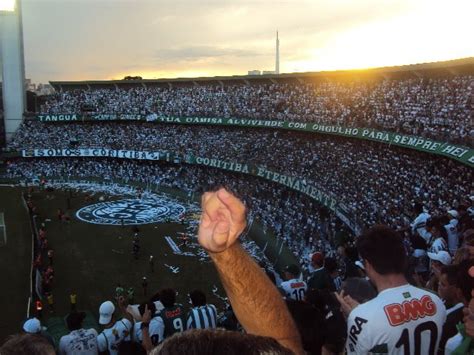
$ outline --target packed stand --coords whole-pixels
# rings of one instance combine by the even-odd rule
[[[445,211],[460,204],[461,200],[474,193],[473,170],[448,159],[390,146],[384,144],[297,132],[256,129],[224,129],[215,127],[195,126],[155,125],[151,123],[132,124],[116,123],[51,125],[38,122],[25,122],[8,147],[15,150],[41,148],[98,148],[169,151],[179,155],[184,159],[189,155],[263,166],[270,170],[289,176],[301,178],[319,188],[342,204],[362,227],[382,223],[397,228],[405,227],[410,221],[409,215],[416,201],[423,203],[429,211],[436,212]],[[226,149],[221,149],[224,142]]]
[[[142,114],[152,120],[158,117],[200,117],[268,119],[338,125],[353,127],[366,127],[387,130],[473,146],[474,130],[472,119],[474,104],[472,98],[474,86],[474,77],[466,75],[435,79],[428,78],[372,81],[328,81],[320,83],[280,84],[262,84],[223,86],[208,86],[173,88],[102,89],[92,90],[78,90],[55,93],[41,108],[41,114],[80,114],[85,107],[90,112],[106,114]]]
[[[99,308],[99,324],[103,327],[101,332],[82,328],[84,313],[73,311],[65,319],[71,333],[62,337],[58,347],[61,354],[71,354],[80,349],[88,355],[106,351],[111,354],[178,354],[196,349],[196,353],[219,354],[226,347],[228,354],[249,353],[304,354],[341,353],[345,350],[347,354],[376,353],[393,353],[402,348],[405,353],[420,353],[469,354],[474,351],[474,301],[472,297],[474,286],[474,207],[449,211],[446,216],[429,216],[420,206],[416,206],[421,215],[416,216],[407,234],[381,225],[372,227],[359,236],[352,246],[341,240],[340,253],[348,263],[344,271],[340,271],[334,259],[317,250],[311,257],[311,274],[302,277],[298,265],[289,265],[285,270],[284,281],[278,285],[279,293],[271,282],[235,241],[245,228],[245,205],[222,188],[204,196],[202,205],[204,214],[199,230],[199,243],[210,255],[218,270],[233,307],[219,323],[215,306],[206,302],[205,292],[194,290],[189,293],[191,304],[188,311],[180,304],[176,303],[176,290],[163,289],[140,304],[127,304],[125,291],[119,284],[115,290],[115,300],[104,301]],[[453,232],[452,225],[458,234],[458,246],[453,259],[448,251],[430,249],[430,245],[416,245],[418,250],[425,251],[431,261],[429,270],[419,270],[410,258],[420,258],[408,248],[404,238],[415,242],[417,236],[423,239],[445,238],[448,246],[450,239],[445,233]],[[35,342],[54,351],[38,319],[34,318],[25,322],[22,334],[12,337],[1,349],[2,354],[12,354],[22,345],[26,347]],[[218,326],[234,331],[239,328],[238,321],[248,333],[268,336],[257,342],[260,350],[255,350],[252,335],[213,330]],[[230,224],[224,235],[229,243],[215,244],[217,236],[223,237],[215,226],[225,221]],[[223,208],[227,209],[224,217],[219,213]]]

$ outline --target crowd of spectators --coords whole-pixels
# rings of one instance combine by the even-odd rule
[[[41,148],[100,148],[157,151],[168,151],[179,155],[183,160],[189,155],[263,166],[272,171],[299,178],[319,188],[339,202],[361,227],[383,223],[399,229],[410,223],[410,215],[416,202],[422,203],[426,209],[434,213],[441,213],[459,205],[464,199],[473,194],[473,173],[471,169],[448,159],[378,143],[298,132],[263,129],[236,129],[202,126],[156,125],[152,123],[131,124],[119,123],[107,123],[93,124],[71,123],[64,126],[31,121],[25,122],[8,147],[14,150]]]
[[[404,235],[384,226],[375,226],[365,231],[356,241],[357,257],[343,270],[338,269],[336,261],[313,245],[310,273],[302,276],[298,266],[289,264],[285,271],[285,281],[279,284],[280,294],[267,277],[235,241],[245,228],[245,206],[221,187],[217,192],[211,181],[214,192],[205,194],[202,203],[204,215],[199,228],[199,243],[210,255],[218,270],[233,308],[219,321],[215,306],[207,303],[204,292],[197,290],[190,292],[191,305],[188,310],[176,301],[176,290],[164,288],[142,303],[128,306],[122,290],[116,292],[116,299],[103,302],[99,309],[99,321],[101,332],[83,327],[85,313],[74,310],[64,319],[71,333],[62,337],[59,344],[51,344],[51,339],[37,318],[28,319],[23,325],[22,334],[13,336],[0,348],[1,354],[55,354],[54,345],[60,354],[74,354],[79,350],[86,354],[178,354],[196,349],[196,353],[221,353],[224,347],[229,347],[229,354],[239,353],[312,354],[342,353],[355,354],[383,351],[389,353],[402,346],[408,352],[458,354],[470,354],[474,349],[472,338],[474,334],[474,302],[472,295],[474,284],[474,208],[449,211],[450,221],[445,227],[437,222],[443,216],[427,216],[424,211],[415,220],[409,233]],[[417,247],[426,251],[430,261],[428,270],[417,270],[412,260],[420,259],[407,248],[404,239],[415,241],[416,237],[425,238],[427,233],[431,235],[424,247]],[[458,233],[458,242],[454,250],[430,250],[431,237],[442,233],[448,246],[450,239],[448,233]],[[222,238],[215,224],[222,223],[224,218],[232,223],[226,233],[231,243],[218,244],[210,243],[203,228]],[[430,337],[415,337],[415,344],[405,341],[410,333],[430,332]],[[342,242],[340,255],[351,261],[350,251],[352,247]],[[247,333],[270,337],[255,339],[255,335],[242,334],[238,321]],[[30,344],[36,344],[46,352],[39,352]],[[218,326],[237,333],[214,329]],[[230,209],[221,217],[222,208]],[[411,307],[416,307],[416,313],[411,313]],[[220,194],[220,202],[214,200]],[[393,327],[401,323],[404,327]],[[334,296],[333,292],[343,290]]]
[[[300,192],[258,177],[190,164],[103,158],[11,158],[3,177],[41,180],[45,177],[100,177],[106,180],[134,181],[180,189],[194,196],[223,186],[242,199],[250,215],[289,247],[297,257],[300,265],[288,265],[280,287],[300,334],[305,350],[313,354],[342,352],[346,341],[346,352],[355,353],[364,346],[374,353],[406,346],[405,351],[413,352],[412,346],[421,346],[421,353],[433,353],[437,346],[448,355],[472,351],[468,336],[474,336],[472,319],[464,318],[466,330],[456,327],[463,319],[461,309],[474,317],[474,306],[471,295],[474,277],[474,190],[472,169],[448,159],[378,143],[288,131],[164,125],[153,123],[76,123],[52,125],[28,120],[23,124],[9,145],[10,150],[64,148],[101,148],[173,152],[181,158],[196,156],[263,166],[278,173],[301,178],[333,196],[362,228],[382,224],[392,227],[377,227],[357,238],[338,219],[335,214]],[[85,106],[99,113],[135,113],[165,117],[247,117],[374,127],[472,145],[472,76],[460,76],[447,79],[421,79],[289,85],[285,84],[187,88],[75,91],[54,94],[42,109],[45,114],[79,113]],[[414,298],[416,302],[427,298],[436,304],[437,316],[428,307],[423,317],[404,320],[407,332],[394,334],[382,344],[371,344],[386,329],[376,326],[382,317],[366,322],[372,314],[381,314],[384,298],[388,305]],[[117,354],[121,343],[128,346],[127,338],[134,320],[126,316],[118,326],[112,316],[116,306],[109,300],[101,305],[99,321],[105,328],[95,344],[98,349],[117,340]],[[157,306],[141,304],[136,320],[146,323],[134,336],[147,350],[158,343],[170,334],[163,331],[153,340],[149,309]],[[431,342],[426,343],[427,337],[420,337],[421,345],[408,343],[408,332],[416,331],[429,316],[436,328],[430,328]],[[163,305],[172,314],[180,313],[172,300]],[[213,192],[211,206],[224,207]],[[243,301],[245,292],[227,296]],[[123,302],[119,297],[114,303],[125,312]],[[345,291],[334,300],[332,291]],[[70,331],[78,331],[78,319]],[[185,323],[195,323],[197,314]],[[111,329],[113,337],[108,340],[107,329]],[[157,297],[163,302],[166,290]],[[215,320],[209,318],[206,324],[215,325]],[[428,293],[412,286],[431,289]],[[220,257],[210,256],[215,263]],[[248,277],[259,273],[247,272]]]
[[[89,113],[116,114],[141,114],[151,119],[159,117],[211,117],[226,118],[230,117],[319,123],[355,127],[369,127],[426,137],[473,146],[474,130],[472,119],[474,103],[473,99],[474,77],[466,75],[434,79],[425,78],[396,80],[356,81],[327,81],[319,83],[234,85],[228,86],[212,85],[187,87],[161,88],[76,90],[54,93],[41,108],[41,114],[80,114],[85,107]]]

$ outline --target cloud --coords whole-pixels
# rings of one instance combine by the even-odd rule
[[[201,45],[199,46],[182,47],[172,48],[166,48],[159,51],[156,55],[157,59],[166,61],[175,60],[184,60],[182,61],[205,59],[220,57],[257,57],[267,54],[255,50],[225,47],[221,46],[213,46]]]
[[[373,37],[372,30],[377,23],[388,24],[408,13],[418,19],[415,24],[435,17],[425,15],[435,7],[435,2],[428,0],[173,0],[22,0],[26,68],[33,81],[78,79],[106,79],[115,73],[132,72],[138,75],[141,71],[161,75],[185,75],[180,73],[240,74],[255,68],[270,69],[274,66],[275,30],[280,30],[281,71],[325,69],[324,63],[334,62],[333,58],[345,58],[346,62],[353,62],[355,44]],[[418,47],[409,47],[409,42],[427,43],[424,39],[412,41],[420,33],[433,33],[437,28],[452,36],[452,26],[438,26],[446,21],[442,19],[407,28],[409,24],[400,20],[397,26],[390,27],[389,37],[399,39],[403,44],[396,48],[396,52],[420,54]],[[473,12],[459,6],[461,2],[472,3],[468,0],[453,0],[439,12],[447,18],[460,18],[461,12],[467,16]],[[463,38],[461,33],[468,33],[470,21],[459,21],[467,23],[456,37]],[[351,33],[363,33],[362,37],[343,41]],[[401,38],[399,32],[410,32],[409,38]],[[471,43],[464,41],[466,48]],[[444,44],[443,48],[452,48]]]

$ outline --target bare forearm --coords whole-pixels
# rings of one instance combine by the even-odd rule
[[[255,262],[242,248],[238,242],[231,247],[220,253],[209,253],[215,264],[234,311],[239,321],[247,332],[252,334],[271,337],[275,339],[281,344],[298,354],[302,353],[302,349],[299,335],[292,318],[279,292],[262,270]]]
[[[153,349],[153,345],[151,341],[151,339],[149,335],[149,331],[148,328],[144,327],[142,330],[142,345],[145,350],[147,354]]]

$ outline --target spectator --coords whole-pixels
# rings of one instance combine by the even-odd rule
[[[430,260],[430,268],[431,272],[430,279],[427,284],[427,288],[432,290],[436,292],[438,289],[439,280],[442,267],[450,265],[452,261],[450,254],[446,251],[443,250],[436,253],[427,253]]]
[[[370,301],[360,305],[351,298],[338,296],[339,300],[349,315],[347,329],[347,342],[346,351],[350,354],[354,353],[358,354],[372,352],[392,352],[399,348],[403,348],[405,353],[415,353],[415,348],[422,353],[433,354],[437,351],[443,325],[446,319],[446,311],[442,302],[436,295],[409,285],[406,280],[404,274],[407,263],[405,251],[401,237],[391,229],[384,226],[375,226],[364,233],[357,241],[357,247],[364,264],[368,276],[377,288],[378,296]],[[430,337],[415,337],[415,342],[410,342],[412,332],[418,332],[422,330],[430,332]],[[408,310],[416,305],[420,313],[415,316]],[[398,326],[403,324],[403,328]]]
[[[66,318],[66,323],[70,333],[61,337],[59,344],[59,354],[64,355],[74,355],[78,354],[85,355],[97,355],[98,353],[97,337],[98,335],[96,330],[92,328],[88,329],[82,329],[82,323],[86,316],[84,312],[70,312]]]
[[[30,334],[34,334],[45,338],[53,347],[55,346],[53,338],[46,332],[46,328],[42,326],[40,320],[36,318],[33,317],[25,321],[22,328],[24,332]]]
[[[442,217],[434,217],[427,221],[427,229],[431,236],[429,251],[432,253],[437,253],[440,251],[448,251],[447,240],[447,233],[444,227],[445,219]]]
[[[151,351],[150,355],[187,354],[197,354],[218,355],[223,354],[223,348],[226,355],[243,355],[241,354],[256,355],[270,354],[279,355],[292,355],[294,353],[281,345],[273,338],[250,334],[246,334],[221,330],[199,329],[193,329],[182,333],[178,333],[167,339],[159,346]]]
[[[341,290],[342,284],[342,279],[339,274],[337,261],[334,257],[329,257],[325,259],[325,267],[334,284],[335,291],[339,292]]]
[[[164,339],[178,332],[182,332],[186,329],[185,316],[183,306],[180,304],[176,304],[176,290],[169,288],[167,289],[162,289],[159,294],[160,294],[160,300],[164,307],[159,313],[159,315],[162,319],[164,324]]]
[[[443,227],[446,229],[447,234],[448,248],[451,255],[454,255],[459,245],[458,221],[459,214],[456,210],[448,210],[447,214],[449,221],[450,222]]]
[[[343,279],[354,277],[361,277],[362,275],[360,268],[357,263],[358,259],[358,254],[356,248],[351,246],[339,246],[338,249],[338,254],[342,257],[342,261],[344,265],[344,272]]]
[[[462,291],[461,286],[457,284],[458,280],[457,275],[459,271],[459,265],[449,265],[441,268],[438,291],[440,298],[444,301],[447,308],[447,319],[443,327],[442,337],[440,343],[440,352],[444,352],[446,341],[450,338],[456,335],[457,331],[456,325],[460,322],[462,322],[463,316],[463,308],[465,305],[465,300]]]
[[[186,329],[209,329],[217,327],[217,311],[216,307],[212,304],[207,304],[206,299],[206,295],[200,290],[193,290],[189,295],[192,305],[192,307],[188,313],[187,318],[187,325]]]
[[[129,341],[130,337],[129,336],[133,327],[133,318],[126,310],[125,301],[122,295],[118,300],[119,308],[123,315],[122,319],[116,321],[114,313],[115,311],[115,306],[110,300],[102,303],[99,309],[99,323],[103,326],[104,330],[97,336],[97,340],[98,348],[100,353],[105,353],[108,351],[110,355],[117,355],[120,343],[124,341]]]
[[[156,314],[156,308],[153,302],[139,304],[139,311],[143,321],[135,323],[134,332],[134,337],[135,341],[141,344],[145,342],[145,348],[150,347],[146,343],[147,339],[144,338],[150,337],[150,342],[152,347],[156,346],[163,341],[164,337],[164,326],[163,319]],[[145,337],[143,333],[146,328],[147,333]],[[147,314],[147,318],[145,318],[145,314]]]
[[[55,355],[55,352],[54,348],[48,340],[41,336],[36,334],[30,334],[20,334],[14,335],[9,337],[5,343],[0,347],[0,354],[5,355]]]
[[[308,287],[306,283],[299,278],[301,274],[298,266],[293,264],[286,267],[284,276],[286,281],[282,282],[279,286],[286,297],[286,299],[291,299],[299,301],[303,300]]]
[[[474,266],[474,260],[467,260],[458,265],[458,271],[456,277],[456,284],[459,299],[466,308],[465,314],[469,314],[469,307],[472,297],[472,291],[474,288],[474,279],[472,271],[470,271]],[[472,353],[473,348],[471,343],[472,339],[465,335],[465,330],[467,329],[462,326],[458,328],[458,332],[454,337],[450,338],[446,341],[445,352],[446,355],[455,354],[463,354]],[[464,317],[464,321],[468,324],[468,317]]]
[[[430,241],[431,236],[426,229],[426,223],[431,217],[429,213],[425,212],[421,203],[415,203],[414,211],[417,216],[411,224],[412,234],[415,234],[419,236],[427,243]]]
[[[322,253],[317,252],[312,255],[311,260],[312,267],[314,268],[314,272],[310,276],[307,283],[309,288],[322,290],[326,289],[331,291],[335,291],[335,285],[332,279],[328,273],[324,266],[324,257]]]

